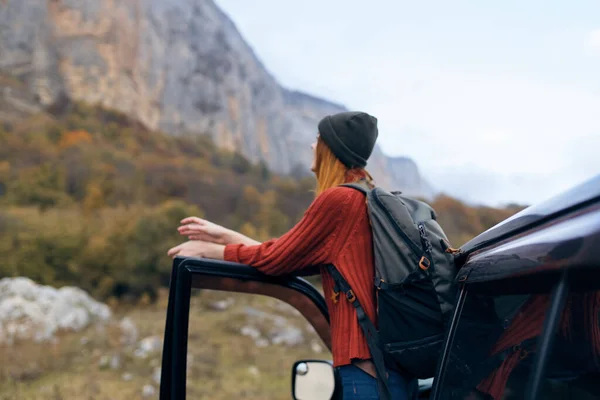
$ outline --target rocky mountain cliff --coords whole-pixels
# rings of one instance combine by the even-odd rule
[[[0,72],[24,82],[38,105],[48,106],[61,96],[103,105],[127,113],[152,129],[160,129],[172,134],[209,133],[219,146],[241,152],[253,161],[264,160],[271,169],[287,174],[300,166],[306,170],[311,157],[309,145],[314,139],[318,120],[329,113],[345,110],[343,106],[281,87],[262,64],[231,21],[212,0],[0,0]],[[428,197],[432,195],[431,189],[420,176],[414,162],[405,171],[399,163],[386,157],[378,147],[368,168],[382,186]],[[3,104],[15,105],[10,92],[3,91]]]

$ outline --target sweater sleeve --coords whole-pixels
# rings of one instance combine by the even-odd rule
[[[348,188],[333,188],[325,191],[315,199],[304,215],[300,222],[288,232],[279,238],[268,241],[259,245],[251,246],[236,244],[226,246],[224,257],[226,261],[236,262],[253,266],[265,274],[274,275],[289,274],[307,267],[322,264],[332,263],[341,247],[337,242],[340,238],[339,229],[340,221],[349,214],[348,205],[350,197]]]

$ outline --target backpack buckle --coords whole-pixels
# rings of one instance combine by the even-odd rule
[[[430,261],[424,256],[423,255],[419,262],[419,266],[423,271],[427,271],[430,266]]]
[[[331,299],[335,305],[336,304],[338,303],[339,294],[341,293],[334,291],[331,297]]]
[[[442,248],[443,248],[446,253],[449,253],[455,255],[461,252],[461,250],[460,249],[452,248],[450,244],[447,240],[443,239],[441,239]]]
[[[351,290],[350,290],[346,293],[346,297],[349,302],[352,303],[356,300],[356,297],[353,291]]]

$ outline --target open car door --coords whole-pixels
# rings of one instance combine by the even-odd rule
[[[324,298],[314,286],[300,277],[279,277],[267,276],[248,266],[220,261],[192,258],[177,257],[173,262],[163,347],[160,392],[161,400],[180,400],[186,398],[186,374],[190,302],[192,289],[205,289],[241,293],[248,293],[272,297],[287,303],[300,312],[313,327],[327,348],[331,350],[331,341],[329,331],[329,316]]]

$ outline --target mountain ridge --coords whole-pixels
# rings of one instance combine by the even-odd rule
[[[272,171],[288,174],[299,167],[307,170],[312,155],[308,148],[314,137],[318,121],[326,114],[348,110],[345,106],[301,91],[284,87],[275,79],[237,28],[234,21],[211,0],[195,0],[114,2],[107,0],[55,0],[27,5],[19,0],[9,0],[0,5],[0,73],[10,74],[23,81],[41,105],[48,106],[64,95],[74,100],[96,104],[123,112],[140,121],[150,129],[159,129],[171,134],[194,133],[209,133],[220,148],[239,151],[253,162],[264,161]],[[434,194],[432,190],[423,192],[421,188],[431,188],[420,175],[405,176],[409,171],[392,171],[389,159],[377,146],[368,167],[381,186],[415,193],[427,198]],[[418,182],[414,187],[407,187],[407,182]]]

